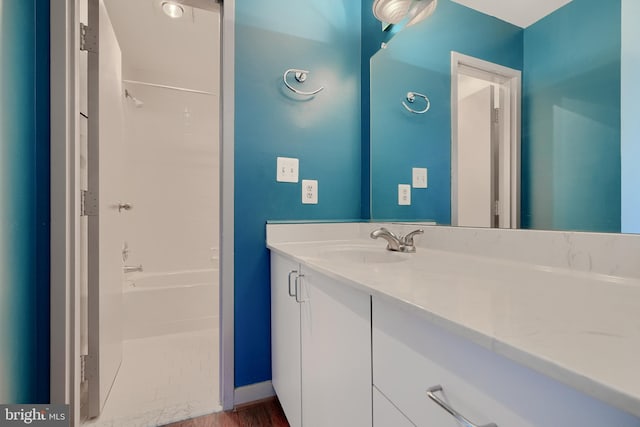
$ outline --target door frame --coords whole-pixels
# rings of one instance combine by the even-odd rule
[[[79,0],[51,0],[50,26],[51,140],[51,164],[50,181],[51,203],[51,269],[50,332],[51,336],[50,355],[50,402],[56,404],[70,404],[71,426],[80,425],[80,199],[79,47],[80,30]],[[221,89],[220,156],[221,160],[220,185],[220,399],[224,411],[234,407],[234,149],[234,112],[235,0],[225,0],[221,7]]]
[[[508,93],[504,96],[509,102],[509,107],[505,114],[505,124],[502,128],[501,141],[509,141],[510,155],[510,175],[509,179],[511,192],[510,197],[510,208],[511,228],[520,228],[520,221],[521,151],[521,108],[522,80],[521,71],[452,51],[451,56],[451,226],[458,226],[457,185],[457,174],[459,141],[458,140],[458,77],[464,69],[474,69],[483,74],[491,74],[496,83],[501,84]]]

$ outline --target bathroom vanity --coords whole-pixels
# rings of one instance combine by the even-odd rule
[[[425,234],[416,238],[417,253],[411,254],[386,251],[384,241],[369,239],[369,233],[383,224],[356,223],[348,224],[267,224],[267,245],[271,251],[272,342],[273,385],[291,426],[451,426],[462,425],[527,427],[540,426],[640,426],[640,370],[636,369],[640,343],[640,281],[633,255],[638,253],[638,239],[627,236],[424,227]],[[405,234],[415,229],[415,225],[385,224],[394,232]],[[459,424],[454,417],[465,417],[471,424]]]

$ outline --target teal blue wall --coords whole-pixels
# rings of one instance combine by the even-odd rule
[[[623,233],[640,233],[640,117],[640,80],[638,76],[640,68],[640,0],[622,0],[622,89],[621,146],[622,223],[621,228]]]
[[[237,387],[271,379],[270,338],[270,290],[269,255],[265,245],[265,224],[267,220],[298,219],[360,219],[361,211],[360,81],[361,77],[360,31],[361,3],[356,1],[330,0],[245,0],[236,2],[235,129],[235,379]],[[276,160],[278,156],[300,158],[300,179],[317,179],[319,183],[319,205],[301,205],[301,184],[276,183]],[[290,67],[311,70],[305,88],[327,87],[313,98],[299,97],[288,91],[282,83],[283,72]]]
[[[599,0],[573,0],[571,3],[526,29],[524,33],[524,60],[522,166],[522,227],[527,228],[561,230],[620,231],[621,180],[620,151],[620,91],[621,11],[620,0],[607,1],[605,5]]]
[[[371,128],[372,216],[377,219],[431,219],[444,224],[450,223],[451,117],[450,89],[451,85],[451,50],[517,69],[522,69],[522,32],[520,28],[447,0],[439,0],[437,10],[428,20],[399,32],[388,44],[388,48],[375,54],[371,61]],[[412,189],[412,206],[397,206],[397,184],[411,184],[413,167],[428,167],[429,189]],[[425,115],[414,115],[406,111],[401,104],[409,90],[425,94],[431,99],[431,110]],[[375,36],[365,32],[363,38]]]
[[[0,0],[0,403],[46,403],[49,397],[49,125],[49,0]]]

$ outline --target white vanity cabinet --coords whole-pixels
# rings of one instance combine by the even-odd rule
[[[287,258],[272,253],[271,258],[271,324],[272,358],[272,383],[284,411],[291,426],[298,427],[302,425],[301,387],[300,306],[295,297],[295,281],[300,270],[299,264]]]
[[[298,264],[272,251],[271,258],[272,337],[272,382],[291,427],[324,427],[328,426],[363,427],[372,425],[371,377],[371,349],[370,296]]]
[[[414,427],[414,424],[401,412],[394,406],[390,400],[384,396],[374,385],[373,390],[373,427]]]
[[[494,423],[499,427],[549,427],[570,426],[593,427],[638,427],[640,423],[638,419],[583,394],[574,389],[529,369],[446,330],[402,304],[373,296],[372,303],[373,330],[372,334],[373,384],[389,402],[374,394],[374,427],[383,426],[376,419],[379,413],[386,417],[390,412],[389,401],[416,426],[430,426],[453,427],[461,425],[452,416],[427,395],[427,389],[441,385],[442,391],[434,391],[432,395],[477,425],[489,427]]]

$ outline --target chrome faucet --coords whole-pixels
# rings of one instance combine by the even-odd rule
[[[382,238],[387,241],[387,250],[392,251],[410,253],[414,253],[416,250],[414,242],[414,237],[425,232],[421,229],[418,229],[411,232],[404,236],[398,236],[384,227],[382,227],[371,232],[370,237],[373,239]]]
[[[141,272],[143,271],[143,267],[142,265],[132,266],[124,265],[123,268],[124,273]]]
[[[370,237],[373,239],[381,238],[385,239],[388,243],[387,250],[394,251],[401,251],[401,238],[397,236],[393,233],[387,229],[383,227],[375,230],[371,232]]]

